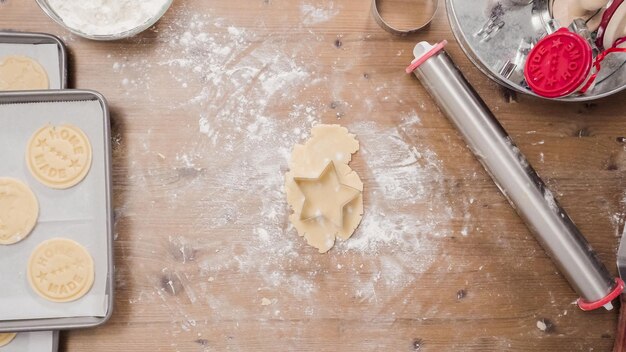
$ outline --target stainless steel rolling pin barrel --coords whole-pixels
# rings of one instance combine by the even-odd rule
[[[582,310],[590,310],[602,307],[612,309],[611,301],[623,291],[623,281],[612,277],[591,248],[587,241],[566,213],[558,204],[546,186],[483,101],[471,86],[444,50],[445,42],[433,45],[422,41],[415,48],[414,53],[416,58],[406,71],[414,73],[440,108],[461,133],[468,145],[513,207],[531,230],[573,288],[580,296],[578,304]]]

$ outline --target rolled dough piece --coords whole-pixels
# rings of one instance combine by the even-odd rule
[[[76,300],[84,296],[92,287],[94,280],[94,262],[88,251],[80,244],[70,239],[56,238],[42,242],[33,252],[28,262],[27,277],[32,289],[40,296],[50,301],[57,302],[68,302]]]
[[[318,249],[320,253],[325,253],[333,247],[337,237],[343,240],[350,238],[360,223],[363,215],[363,184],[357,173],[348,166],[353,154],[359,150],[359,144],[354,135],[349,133],[347,129],[338,125],[317,125],[312,128],[312,137],[303,145],[295,145],[289,165],[290,169],[285,176],[285,185],[287,200],[293,212],[289,218],[300,236],[304,236],[308,244]]]
[[[27,147],[26,158],[27,166],[34,177],[43,184],[51,188],[60,189],[67,189],[81,182],[87,174],[91,166],[92,152],[90,143],[86,135],[79,128],[72,125],[64,125],[58,126],[46,125],[35,132],[29,141]]]
[[[28,236],[36,224],[39,211],[39,205],[36,197],[27,185],[18,180],[10,178],[0,178],[0,245],[7,245],[16,243],[22,240]]]
[[[7,345],[12,342],[12,341],[16,336],[18,334],[14,333],[0,333],[0,347],[6,346]]]
[[[25,56],[9,56],[3,58],[0,62],[0,90],[4,91],[17,90],[41,90],[49,88],[49,81],[48,76],[45,70],[37,61]]]

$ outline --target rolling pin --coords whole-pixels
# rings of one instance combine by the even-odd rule
[[[461,134],[472,151],[512,206],[530,229],[572,287],[580,297],[577,302],[581,310],[591,310],[604,307],[608,310],[613,309],[612,302],[623,290],[623,281],[612,278],[587,241],[563,209],[483,101],[444,50],[445,42],[434,45],[424,42],[417,43],[414,50],[415,59],[407,69],[407,73],[413,72],[440,108]]]

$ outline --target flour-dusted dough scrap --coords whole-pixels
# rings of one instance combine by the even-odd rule
[[[27,145],[26,158],[27,165],[33,176],[41,183],[51,188],[60,189],[67,189],[81,182],[89,172],[92,160],[92,149],[88,138],[80,128],[67,124],[58,126],[48,125],[43,126],[33,134]]]
[[[0,91],[21,90],[41,90],[49,88],[49,81],[48,76],[44,68],[35,60],[25,56],[9,56],[0,59]]]
[[[55,238],[43,242],[33,251],[28,262],[27,277],[32,289],[40,296],[52,302],[69,302],[79,299],[89,292],[94,282],[94,262],[89,252],[81,245],[73,240],[62,238]]]
[[[35,195],[27,185],[17,179],[9,178],[0,178],[0,245],[7,245],[16,243],[27,237],[35,226],[37,222],[39,211],[39,207],[37,199]]]
[[[350,134],[347,129],[338,125],[325,125],[317,125],[312,128],[310,139],[303,145],[298,144],[294,146],[291,159],[289,165],[291,171],[296,173],[313,174],[320,170],[330,161],[334,161],[336,165],[343,164],[348,165],[352,158],[352,154],[356,153],[359,148],[359,144],[354,134]]]
[[[312,128],[311,138],[303,145],[296,145],[293,150],[291,160],[289,164],[291,170],[285,174],[285,187],[288,202],[294,212],[289,218],[300,236],[304,237],[308,244],[318,249],[320,253],[325,253],[334,246],[336,237],[346,240],[351,237],[361,221],[363,213],[363,184],[357,173],[348,166],[353,154],[359,150],[359,144],[354,135],[349,133],[347,129],[338,125],[317,125]],[[300,212],[306,198],[293,178],[317,178],[331,161],[333,163],[340,183],[359,191],[358,195],[344,207],[343,220],[343,225],[339,227],[329,221],[324,221],[320,219],[302,219]]]

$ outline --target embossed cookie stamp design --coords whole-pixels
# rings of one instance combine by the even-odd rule
[[[92,257],[84,247],[72,240],[60,238],[54,238],[41,243],[32,253],[28,264],[28,281],[35,292],[45,299],[55,302],[68,302],[76,300],[84,296],[92,287],[94,280],[94,265]]]
[[[16,243],[28,236],[36,224],[38,216],[39,210],[38,202],[35,195],[27,185],[17,179],[7,178],[0,178],[0,245],[8,245]]]
[[[35,132],[28,143],[26,155],[26,161],[29,169],[34,177],[43,184],[49,187],[57,189],[67,189],[81,182],[87,174],[91,166],[92,156],[91,146],[87,137],[79,128],[71,125],[53,126],[48,124]]]

